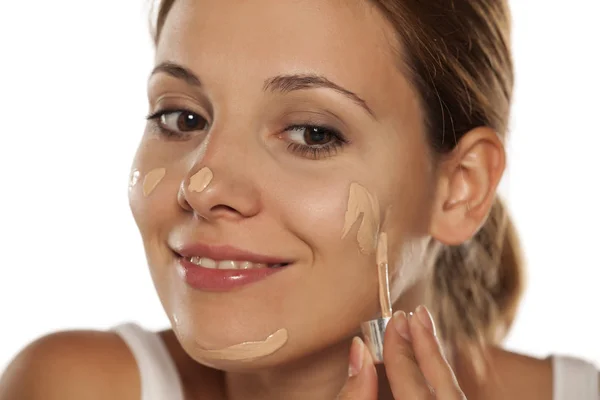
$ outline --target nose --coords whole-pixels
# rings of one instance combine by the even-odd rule
[[[196,217],[209,221],[215,221],[220,219],[237,220],[254,217],[260,210],[260,197],[257,188],[247,179],[242,175],[237,175],[223,168],[212,167],[205,165],[196,165],[183,179],[178,192],[178,202],[185,211],[193,212]]]

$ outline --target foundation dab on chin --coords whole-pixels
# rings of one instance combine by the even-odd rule
[[[146,197],[150,195],[164,177],[166,173],[166,168],[158,168],[151,171],[145,176],[143,184],[143,193]]]
[[[366,344],[371,353],[375,363],[383,363],[383,348],[385,331],[388,323],[392,316],[392,310],[390,296],[388,253],[388,240],[386,232],[379,234],[376,260],[378,272],[379,292],[379,298],[381,313],[381,317],[361,323],[361,328]]]
[[[212,360],[233,361],[250,361],[273,354],[285,345],[288,339],[288,333],[286,329],[280,329],[262,341],[249,342],[245,342],[221,349],[210,350],[208,349],[199,349],[199,354],[204,358]]]

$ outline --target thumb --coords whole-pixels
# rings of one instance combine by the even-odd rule
[[[377,400],[377,395],[378,383],[376,369],[371,355],[364,343],[359,337],[355,337],[352,342],[350,352],[349,375],[348,379],[337,398],[337,400]]]

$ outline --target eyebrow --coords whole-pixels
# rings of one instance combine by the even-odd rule
[[[375,118],[375,114],[364,100],[356,94],[350,91],[322,76],[311,74],[293,74],[289,75],[282,75],[271,78],[265,81],[264,88],[265,91],[277,91],[283,93],[287,93],[298,90],[321,88],[331,89],[345,96],[368,112],[371,117]]]
[[[178,64],[171,62],[162,62],[155,67],[151,72],[150,77],[154,75],[159,73],[163,73],[175,78],[185,81],[189,85],[201,88],[202,84],[199,78],[190,70]]]
[[[292,74],[290,75],[281,75],[270,78],[265,81],[263,88],[264,91],[278,92],[283,93],[289,93],[294,91],[319,88],[331,89],[343,95],[365,110],[374,119],[375,115],[364,99],[360,97],[355,93],[331,81],[325,77],[314,74]],[[191,86],[202,87],[201,79],[189,69],[173,62],[162,62],[153,69],[151,75],[152,76],[158,73],[163,73],[175,78],[182,80]]]

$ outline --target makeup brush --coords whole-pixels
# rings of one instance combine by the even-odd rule
[[[376,260],[378,272],[379,292],[379,296],[381,312],[381,317],[361,323],[361,328],[366,345],[373,357],[375,363],[383,363],[383,350],[384,336],[387,325],[392,316],[392,310],[390,298],[389,279],[387,248],[387,233],[381,233],[378,242]]]

